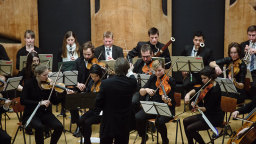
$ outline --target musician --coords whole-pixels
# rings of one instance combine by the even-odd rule
[[[21,96],[21,104],[25,106],[23,117],[23,124],[27,121],[38,104],[39,102],[40,106],[30,123],[31,127],[36,129],[35,130],[35,140],[37,144],[43,144],[44,142],[43,132],[46,126],[54,130],[54,131],[51,136],[51,140],[50,143],[55,144],[57,143],[60,137],[63,130],[63,127],[60,121],[54,116],[52,112],[52,108],[51,104],[57,104],[59,101],[54,90],[52,94],[50,100],[48,100],[51,91],[49,90],[44,90],[41,85],[42,83],[47,81],[49,71],[46,65],[40,65],[35,68],[34,75],[35,73],[35,78],[30,79],[25,81],[25,83]]]
[[[153,52],[154,53],[155,53],[161,50],[161,49],[164,45],[164,44],[158,41],[159,37],[159,32],[157,28],[153,27],[148,30],[149,41],[145,42],[138,42],[136,47],[132,49],[132,50],[128,52],[127,56],[127,60],[128,58],[129,62],[132,62],[132,59],[137,56],[140,57],[141,57],[141,47],[145,44],[149,44]],[[159,56],[162,57],[166,58],[165,59],[165,63],[169,62],[170,60],[170,54],[168,49],[169,48],[165,49],[163,53]]]
[[[193,36],[193,45],[186,45],[184,50],[182,51],[181,56],[203,57],[204,66],[208,66],[211,61],[214,61],[213,53],[211,49],[206,47],[201,47],[200,44],[205,42],[205,38],[204,34],[200,31],[196,31]],[[200,75],[197,73],[192,73],[192,82],[191,79],[190,74],[187,72],[182,72],[183,80],[183,84],[187,92],[188,91],[192,89],[194,85],[198,84],[202,84],[201,83]]]
[[[207,66],[199,72],[202,80],[202,84],[206,85],[203,90],[200,94],[198,100],[201,102],[192,102],[192,105],[195,105],[194,110],[200,109],[200,110],[204,112],[205,115],[209,120],[213,126],[221,126],[223,122],[224,117],[224,113],[221,109],[220,105],[221,101],[221,90],[219,84],[215,81],[216,75],[214,69],[209,67],[210,66]],[[197,114],[192,116],[191,116],[184,119],[183,121],[186,137],[187,135],[188,144],[193,144],[193,139],[195,139],[199,144],[203,144],[204,142],[198,131],[205,130],[209,129],[209,127],[203,118],[201,114]],[[193,89],[185,95],[185,103],[188,104],[190,100],[190,98],[201,88],[197,88]]]
[[[80,56],[79,45],[78,40],[77,42],[76,34],[72,31],[67,31],[64,36],[64,38],[62,44],[62,50],[63,51],[59,52],[61,56],[62,60],[60,61],[64,62],[69,61],[74,61]]]
[[[103,113],[101,122],[100,133],[100,139],[101,143],[106,144],[112,144],[113,142],[116,144],[129,144],[129,125],[131,112],[131,108],[132,94],[136,91],[137,85],[136,79],[132,73],[128,73],[128,69],[130,68],[129,63],[126,59],[122,58],[118,58],[116,61],[114,66],[115,70],[115,75],[107,79],[102,81],[99,95],[96,98],[96,108],[99,108],[99,110],[103,110]]]
[[[28,54],[29,53],[33,51],[35,51],[39,53],[39,48],[34,45],[35,39],[35,33],[31,30],[26,30],[24,34],[24,38],[26,43],[26,45],[20,49],[19,50],[17,53],[16,58],[16,69],[20,70],[19,69],[20,61],[20,56],[27,56]]]
[[[109,31],[106,31],[103,35],[103,41],[104,45],[102,45],[96,48],[95,51],[95,57],[99,59],[100,60],[115,60],[120,57],[124,57],[123,53],[123,49],[122,48],[115,45],[113,45],[114,40],[113,37],[113,33]]]
[[[256,25],[252,25],[248,27],[247,31],[248,39],[250,40],[241,43],[242,51],[242,52],[246,53],[249,52],[248,58],[247,61],[248,61],[247,68],[248,69],[250,70],[253,81],[251,85],[250,93],[251,97],[255,97],[256,85],[256,53]],[[243,53],[243,55],[242,58],[244,55]]]
[[[79,125],[81,129],[81,132],[84,138],[84,143],[87,144],[91,144],[90,138],[92,133],[92,129],[91,126],[92,124],[96,124],[100,123],[100,111],[99,111],[96,109],[91,109],[88,111],[83,115],[81,117],[79,121]],[[87,89],[86,87],[86,92],[94,92],[98,93],[100,89],[101,81],[101,80],[103,76],[104,75],[102,70],[100,66],[96,64],[93,64],[90,70],[90,76],[92,80],[89,83]]]
[[[163,62],[156,60],[155,60],[152,65],[153,68],[155,72],[155,74],[151,75],[151,76],[145,85],[140,90],[141,99],[163,103],[167,103],[172,114],[173,115],[175,115],[175,103],[176,105],[174,98],[175,84],[175,80],[165,74],[165,71]],[[142,142],[140,143],[145,143],[147,139],[147,135],[145,135],[145,130],[148,118],[149,119],[156,118],[156,115],[150,115],[145,113],[143,109],[142,109],[138,112],[137,112],[135,116],[136,120],[136,126],[140,137],[142,137]],[[169,142],[168,138],[167,137],[167,129],[165,123],[169,122],[172,118],[170,117],[163,116],[159,116],[156,120],[156,127],[160,133],[162,138],[162,143],[164,144],[168,144]],[[162,87],[158,85],[162,82],[160,81],[163,81],[164,87],[164,89],[167,89],[166,93],[167,95],[167,100],[166,97],[161,93],[160,95],[160,91],[162,90]],[[159,87],[159,88],[156,92],[157,87]]]
[[[0,139],[1,143],[7,144],[11,144],[11,137],[5,132],[7,131],[4,131],[1,127],[0,132]],[[8,111],[9,109],[9,105],[10,107],[11,101],[10,100],[6,100],[3,106],[0,107],[0,118],[3,112],[4,113]],[[0,95],[2,95],[1,92]]]
[[[251,102],[239,108],[235,111],[232,113],[232,117],[235,118],[240,114],[245,114],[251,112],[255,107],[256,109],[256,98],[254,98]]]
[[[134,73],[145,74],[152,74],[152,65],[153,59],[152,61],[153,53],[153,52],[149,44],[144,44],[141,48],[140,52],[141,54],[142,59],[138,59],[134,65],[133,73],[134,71]],[[143,67],[148,67],[148,68],[143,70]]]
[[[236,98],[238,104],[239,104],[245,101],[246,95],[244,87],[245,79],[247,71],[246,66],[246,64],[241,59],[241,49],[239,44],[235,42],[233,42],[229,44],[228,49],[228,53],[229,57],[224,58],[214,61],[213,60],[210,64],[210,67],[215,68],[216,74],[219,75],[223,73],[223,72],[220,67],[223,67],[225,64],[227,69],[225,73],[234,83],[239,94],[231,93],[227,96],[231,97]],[[233,64],[233,74],[232,74],[232,67]],[[232,75],[233,75],[233,77],[232,79]]]
[[[4,46],[0,44],[0,60],[8,60],[9,61],[10,60],[6,51],[4,47],[2,47]]]

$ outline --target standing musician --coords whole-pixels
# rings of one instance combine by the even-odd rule
[[[241,43],[242,51],[242,52],[246,53],[244,60],[247,62],[247,69],[250,70],[253,81],[251,85],[250,93],[251,97],[255,97],[256,85],[256,25],[252,25],[248,27],[247,31],[248,39],[250,40]]]
[[[84,143],[87,144],[91,144],[90,138],[92,133],[92,129],[91,126],[92,124],[96,124],[100,123],[100,117],[99,115],[100,113],[101,112],[96,109],[91,109],[88,111],[83,115],[81,117],[79,121],[79,125],[81,129],[81,132],[84,138]],[[90,71],[90,75],[92,80],[89,83],[87,89],[86,87],[86,92],[94,92],[99,93],[100,90],[101,80],[104,75],[102,69],[99,65],[95,64],[91,67]]]
[[[148,30],[149,41],[147,42],[138,42],[136,47],[132,49],[132,50],[128,52],[127,56],[127,60],[128,58],[129,62],[132,62],[132,59],[137,56],[140,57],[142,56],[140,52],[141,52],[141,47],[145,44],[151,45],[150,46],[152,50],[154,54],[155,53],[161,50],[161,49],[164,45],[164,44],[158,41],[159,37],[159,32],[157,28],[153,27]],[[169,62],[170,60],[170,54],[168,48],[166,48],[160,56],[160,57],[164,57],[165,59],[165,63]]]
[[[210,64],[210,67],[215,68],[216,74],[219,75],[223,73],[227,73],[226,74],[233,82],[239,94],[231,93],[230,92],[229,96],[237,99],[237,103],[239,104],[245,101],[246,95],[244,88],[245,79],[247,70],[246,67],[246,65],[243,60],[242,62],[241,55],[241,49],[239,44],[235,42],[233,42],[229,44],[228,49],[228,53],[229,57],[224,58],[214,61],[213,60]],[[222,71],[220,67],[220,66],[224,66],[222,65],[226,65],[227,69],[225,72]],[[233,69],[233,73],[232,71]]]
[[[126,59],[122,58],[118,58],[115,62],[114,67],[115,75],[101,82],[100,93],[96,98],[96,102],[95,106],[101,110],[103,110],[102,121],[101,119],[100,135],[100,139],[101,143],[106,144],[113,144],[111,143],[120,144],[129,144],[129,125],[130,121],[131,109],[132,95],[136,90],[137,86],[137,82],[133,74],[128,73],[129,67],[130,69],[129,63]]]
[[[8,60],[9,61],[10,60],[6,51],[4,47],[2,47],[4,46],[0,44],[0,60]]]
[[[48,80],[48,75],[49,71],[46,65],[40,65],[35,68],[34,72],[35,78],[30,79],[25,81],[25,83],[21,96],[21,104],[25,106],[23,118],[23,122],[25,123],[34,110],[38,103],[40,103],[40,106],[38,110],[32,120],[30,124],[32,128],[35,128],[35,140],[37,144],[43,144],[44,142],[43,132],[45,128],[45,126],[54,130],[53,134],[51,135],[51,139],[50,143],[52,144],[56,144],[58,141],[60,137],[63,130],[63,127],[60,121],[53,115],[52,110],[51,103],[56,104],[59,102],[57,97],[55,91],[53,92],[50,100],[48,100],[50,92],[49,90],[43,90],[41,84],[42,84]]]
[[[124,57],[123,53],[123,49],[122,48],[115,45],[113,45],[114,40],[113,39],[113,33],[109,31],[106,31],[103,35],[103,41],[104,45],[98,46],[100,47],[95,48],[95,57],[99,59],[100,60],[115,60],[120,57]]]
[[[201,109],[199,110],[203,111],[206,116],[212,124],[214,126],[221,126],[224,118],[224,113],[221,109],[220,105],[221,101],[221,90],[219,84],[215,82],[216,75],[214,69],[209,67],[210,66],[206,66],[205,68],[200,71],[201,78],[204,85],[206,85],[204,89],[201,91],[199,96],[196,102],[192,102],[192,106],[194,107],[194,110]],[[209,129],[209,127],[202,117],[202,114],[198,114],[185,118],[183,121],[186,137],[187,135],[188,144],[193,144],[193,139],[194,139],[200,144],[204,144],[204,141],[200,135],[198,131],[205,130]],[[190,99],[200,88],[195,88],[197,89],[193,89],[185,95],[185,103],[189,103]]]
[[[136,73],[143,74],[147,74],[152,75],[153,70],[152,69],[152,65],[153,59],[152,61],[153,53],[153,52],[149,44],[145,44],[141,47],[140,51],[142,59],[138,59],[134,65],[134,67],[133,72]]]
[[[33,51],[35,51],[39,53],[39,48],[35,46],[34,47],[35,37],[35,33],[31,30],[26,30],[24,34],[24,40],[25,38],[26,45],[20,49],[17,53],[16,58],[16,69],[20,70],[19,69],[20,60],[20,56],[27,56],[28,54],[29,53]]]
[[[205,40],[204,34],[200,31],[196,31],[194,34],[193,39],[193,45],[188,45],[184,47],[186,48],[182,51],[181,56],[188,56],[197,57],[201,57],[203,58],[204,66],[208,66],[211,61],[214,61],[213,53],[210,48],[204,47],[203,48]],[[197,73],[192,73],[192,82],[190,76],[188,72],[182,72],[184,86],[186,90],[186,91],[190,91],[196,83],[197,84],[201,84],[201,82],[200,75]],[[201,43],[201,47],[200,45]]]
[[[164,63],[161,61],[155,60],[152,65],[153,68],[155,72],[155,74],[151,75],[151,76],[143,88],[141,88],[139,92],[143,99],[151,101],[154,101],[162,103],[167,103],[172,114],[173,115],[175,115],[175,106],[176,104],[174,98],[175,84],[175,80],[165,74]],[[145,143],[147,139],[147,135],[145,134],[145,130],[148,118],[149,119],[156,118],[156,115],[149,115],[145,113],[143,109],[142,109],[138,112],[137,112],[135,116],[136,120],[136,126],[140,137],[142,137],[142,142],[140,143]],[[156,127],[160,133],[161,135],[163,144],[168,144],[169,142],[168,138],[167,137],[167,129],[165,123],[169,122],[172,118],[170,117],[162,116],[158,116],[156,120]],[[167,95],[165,97],[164,92],[165,91]],[[160,90],[155,91],[158,87],[159,89]],[[164,90],[163,92],[163,88],[164,86]]]

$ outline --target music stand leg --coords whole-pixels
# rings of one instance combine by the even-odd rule
[[[181,125],[180,119],[178,119],[178,123],[180,128],[181,137],[182,141],[182,144],[184,144],[183,135]]]

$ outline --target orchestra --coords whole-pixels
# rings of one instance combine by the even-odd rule
[[[147,143],[148,137],[148,119],[155,119],[154,126],[161,135],[161,143],[168,144],[175,140],[167,136],[175,131],[168,128],[167,122],[176,120],[178,116],[183,122],[183,127],[185,132],[187,143],[192,144],[195,142],[202,144],[206,141],[198,131],[210,130],[209,122],[213,127],[219,127],[223,126],[224,116],[221,106],[221,96],[226,96],[237,99],[237,104],[244,104],[232,112],[232,118],[237,119],[241,119],[247,122],[230,138],[229,143],[244,141],[248,136],[243,131],[250,132],[255,131],[255,104],[256,98],[255,94],[256,68],[256,25],[248,26],[247,34],[249,40],[240,44],[236,42],[231,42],[228,46],[228,56],[220,59],[214,58],[212,49],[207,45],[205,45],[205,35],[200,31],[196,31],[193,36],[193,45],[187,45],[179,56],[182,58],[193,57],[196,59],[200,57],[202,61],[202,68],[195,72],[190,70],[178,71],[182,74],[184,97],[184,105],[190,105],[191,111],[185,111],[181,114],[191,112],[190,116],[177,115],[175,94],[176,92],[176,78],[172,76],[173,68],[177,63],[172,61],[168,46],[176,41],[173,37],[165,44],[159,42],[159,30],[153,27],[148,30],[149,41],[145,42],[141,41],[137,43],[136,47],[130,49],[126,54],[121,47],[115,45],[112,31],[106,31],[103,35],[103,44],[95,49],[93,42],[88,41],[80,45],[73,31],[66,31],[62,44],[62,48],[57,57],[58,61],[63,63],[73,61],[73,66],[71,71],[77,71],[75,78],[76,82],[72,88],[68,87],[63,83],[56,82],[61,70],[60,68],[56,80],[48,78],[50,68],[41,62],[39,56],[40,52],[38,47],[34,45],[35,37],[35,33],[31,30],[27,30],[24,35],[25,42],[25,46],[20,49],[16,56],[16,68],[19,72],[17,76],[23,76],[16,89],[20,94],[15,95],[15,97],[20,97],[21,103],[25,108],[23,113],[22,124],[26,130],[33,129],[36,143],[44,144],[44,131],[52,131],[50,143],[54,144],[58,143],[64,129],[63,125],[52,111],[52,106],[61,103],[64,111],[65,100],[65,95],[81,93],[92,93],[96,94],[94,99],[93,108],[89,107],[82,110],[84,113],[80,115],[81,108],[77,106],[78,108],[70,110],[71,118],[71,123],[75,123],[78,126],[72,136],[79,137],[83,137],[83,143],[88,144],[92,143],[90,139],[94,130],[92,124],[100,124],[100,130],[96,131],[100,133],[100,143],[105,144],[128,144],[131,137],[129,132],[133,130],[137,131],[142,144]],[[12,107],[10,97],[5,94],[5,89],[8,82],[9,75],[0,74],[0,101],[4,101],[0,108],[0,114],[7,112]],[[151,114],[146,113],[141,104],[141,101],[162,103],[171,112],[170,116]],[[222,84],[217,81],[218,77],[231,81],[232,86],[234,86],[237,93],[225,93],[221,88]],[[12,136],[0,128],[0,143],[10,143]],[[0,44],[0,60],[10,60],[6,52],[4,47]],[[245,89],[245,83],[248,72],[252,78],[249,93]],[[20,56],[27,56],[26,65],[22,67],[20,63]],[[249,112],[249,117],[244,118],[239,118],[239,114],[245,114]],[[145,80],[142,85],[141,75],[147,75],[149,78]],[[252,99],[252,102],[245,104],[247,98]],[[208,121],[204,120],[202,111],[208,119]],[[110,65],[108,61],[114,61],[114,66]],[[249,143],[255,143],[256,139],[252,139]],[[243,138],[239,137],[243,134]]]

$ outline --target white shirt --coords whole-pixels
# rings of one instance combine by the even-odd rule
[[[63,63],[64,62],[69,61],[73,61],[77,59],[78,57],[78,53],[76,51],[76,45],[75,42],[72,46],[68,45],[66,45],[67,51],[67,57],[66,58],[62,58]],[[74,60],[71,60],[71,57],[74,57]]]
[[[250,71],[251,61],[252,56],[254,56],[254,69],[252,70],[256,70],[256,58],[255,54],[253,54],[250,56],[249,63],[247,65],[247,70],[248,68]],[[249,44],[249,48],[250,47],[254,49],[256,49],[256,42],[252,43],[251,41]]]
[[[112,47],[113,49],[112,45],[110,48],[105,46],[105,56],[106,60],[108,60],[112,59]]]
[[[194,45],[191,53],[192,58],[193,57],[196,57],[197,53],[196,49],[195,51],[195,47]]]

